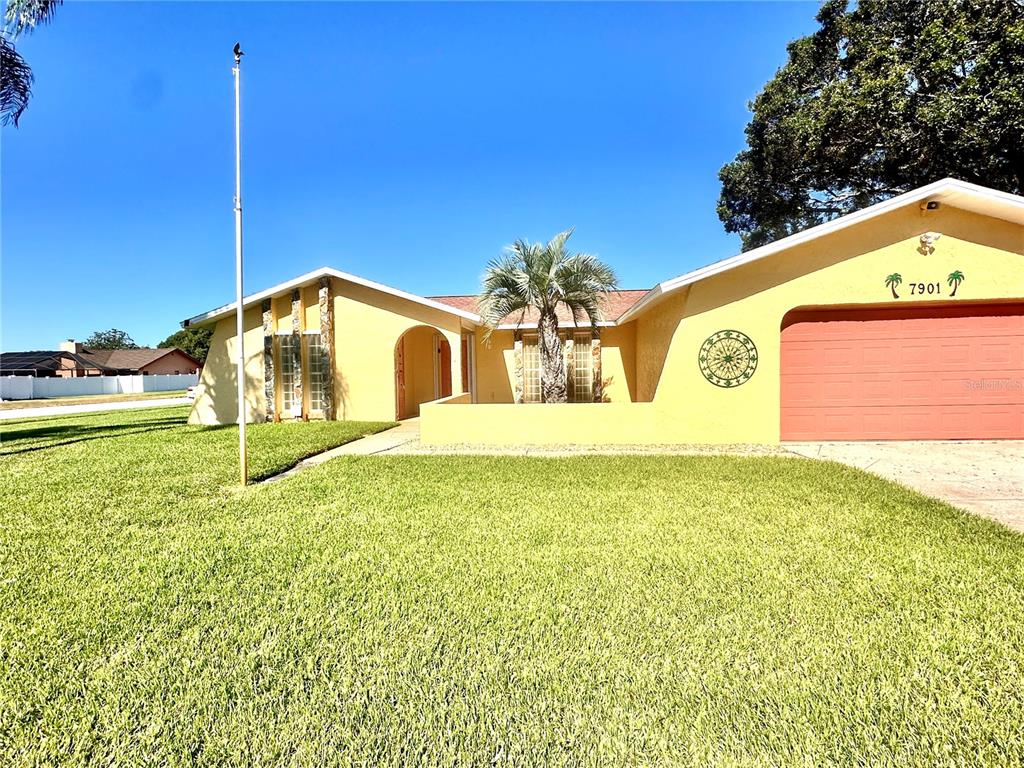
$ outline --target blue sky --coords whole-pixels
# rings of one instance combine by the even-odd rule
[[[739,239],[725,233],[715,213],[718,169],[742,148],[748,101],[785,61],[785,43],[814,30],[815,3],[521,4],[427,4],[83,2],[61,6],[53,23],[21,41],[19,48],[36,72],[35,96],[18,129],[2,129],[2,260],[0,264],[0,346],[6,350],[55,348],[60,340],[111,327],[127,330],[139,344],[155,344],[177,329],[180,320],[233,299],[233,163],[231,46],[243,42],[243,174],[247,292],[255,291],[326,264],[420,294],[474,293],[484,264],[515,238],[542,239],[575,225],[574,248],[597,253],[617,269],[623,288],[642,288],[738,251]]]

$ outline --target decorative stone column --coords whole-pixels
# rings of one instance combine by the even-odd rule
[[[262,305],[263,351],[264,373],[265,419],[269,423],[276,420],[276,396],[274,356],[274,323],[271,299],[264,299]]]
[[[514,331],[514,346],[513,350],[514,370],[514,402],[518,404],[523,403],[524,391],[524,374],[523,343],[522,332],[518,329]]]
[[[591,343],[592,365],[593,384],[593,401],[598,403],[603,402],[603,388],[600,328],[596,326],[592,327]]]
[[[330,276],[325,276],[320,279],[318,298],[320,323],[320,336],[322,355],[321,365],[323,380],[323,417],[327,420],[334,420],[334,405],[333,390],[334,372],[333,305],[330,287]]]
[[[303,397],[302,334],[302,307],[301,292],[298,288],[292,292],[291,310],[292,332],[294,342],[297,346],[297,352],[295,359],[293,397],[300,406],[299,415],[294,418],[301,419],[305,414]]]

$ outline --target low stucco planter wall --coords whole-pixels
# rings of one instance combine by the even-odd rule
[[[471,404],[468,395],[461,395],[421,406],[421,443],[428,446],[447,446],[465,444],[488,446],[534,445],[539,446],[586,445],[590,446],[667,445],[690,443],[726,444],[749,442],[749,432],[737,428],[736,420],[715,418],[714,414],[689,414],[672,411],[657,403],[501,404]],[[777,445],[777,440],[763,443]]]

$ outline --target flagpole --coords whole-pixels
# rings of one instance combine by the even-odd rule
[[[237,371],[237,394],[239,438],[240,481],[244,487],[247,483],[247,457],[246,434],[244,329],[243,290],[241,173],[240,168],[240,61],[243,54],[238,43],[234,48],[234,66],[232,70],[234,78],[235,112],[235,189],[234,206],[235,230],[236,304]]]

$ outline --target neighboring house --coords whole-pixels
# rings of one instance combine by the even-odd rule
[[[248,419],[315,418],[382,420],[420,415],[424,443],[567,444],[777,443],[781,440],[834,440],[1024,438],[1024,198],[953,180],[944,180],[642,290],[610,294],[597,328],[565,322],[566,360],[571,404],[529,406],[540,397],[535,318],[506,318],[487,342],[473,296],[417,296],[329,268],[316,270],[244,299]],[[215,330],[190,422],[211,424],[235,421],[234,304],[183,321]]]
[[[202,366],[197,360],[178,348],[155,349],[149,348],[103,350],[86,348],[82,343],[70,340],[61,343],[60,350],[3,353],[0,357],[0,376],[21,375],[41,377],[75,377],[109,375],[129,375],[186,374],[197,373]]]

